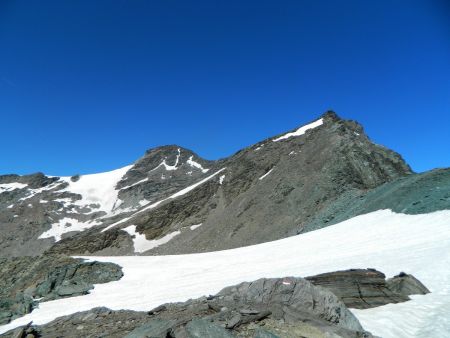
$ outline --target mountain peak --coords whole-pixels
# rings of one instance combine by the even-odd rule
[[[323,119],[335,121],[342,120],[335,111],[331,110],[327,110],[326,112],[321,115],[322,120]]]

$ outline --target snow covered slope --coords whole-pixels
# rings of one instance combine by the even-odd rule
[[[148,310],[162,303],[180,301],[215,293],[226,286],[263,277],[306,276],[349,268],[376,268],[390,277],[402,271],[413,274],[430,289],[432,293],[422,296],[413,296],[411,301],[365,310],[353,310],[364,328],[376,335],[384,337],[448,337],[450,333],[450,280],[450,211],[438,211],[430,214],[412,215],[398,214],[388,210],[381,210],[364,215],[312,232],[272,242],[236,249],[209,253],[173,256],[98,257],[94,260],[114,262],[123,267],[124,276],[120,281],[99,285],[89,295],[41,303],[39,309],[0,328],[0,333],[32,321],[36,324],[44,324],[57,317],[101,306],[117,309]]]

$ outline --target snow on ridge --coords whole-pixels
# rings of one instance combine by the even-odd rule
[[[450,260],[450,210],[416,215],[397,214],[389,210],[380,210],[314,231],[271,242],[228,250],[196,254],[159,256],[85,257],[91,261],[113,262],[123,267],[124,276],[118,281],[96,285],[90,294],[40,303],[38,308],[0,328],[1,333],[33,321],[37,326],[47,323],[58,317],[102,306],[115,310],[126,309],[145,312],[163,303],[182,301],[216,293],[224,287],[261,278],[278,278],[288,276],[298,276],[302,277],[351,268],[375,268],[390,277],[402,271],[413,274],[431,290],[431,294],[412,296],[410,301],[363,310],[352,310],[366,330],[385,338],[427,337],[447,337],[450,330],[450,271],[448,267]]]
[[[4,192],[11,191],[18,189],[22,189],[28,186],[29,185],[21,183],[15,182],[11,183],[6,183],[0,184],[0,194]]]
[[[147,240],[145,234],[141,234],[136,231],[136,225],[131,225],[121,230],[126,231],[129,235],[133,237],[133,241],[134,249],[135,253],[142,253],[146,251],[150,250],[164,244],[168,242],[173,238],[181,233],[180,231],[175,231],[164,236],[158,239],[151,240]]]
[[[271,168],[269,171],[260,177],[259,176],[259,180],[262,180],[266,177],[272,172],[274,168]]]
[[[132,215],[110,225],[101,231],[104,232],[112,228],[117,225],[124,223],[129,220],[133,217],[143,212],[156,207],[162,203],[180,196],[184,195],[189,192],[196,188],[198,186],[204,183],[212,178],[227,168],[222,168],[213,174],[192,185],[185,188],[164,199],[151,204],[138,211]]]
[[[193,156],[194,155],[190,156],[186,163],[190,165],[192,167],[194,167],[201,170],[203,172],[201,173],[206,173],[211,169],[207,169],[203,168],[201,164],[193,160]]]
[[[148,177],[146,178],[145,178],[130,185],[120,188],[120,190],[124,190],[140,184],[148,181]]]
[[[277,142],[291,137],[301,136],[301,135],[305,134],[306,131],[317,127],[323,124],[323,120],[322,118],[318,120],[306,125],[301,127],[295,131],[281,136],[275,139],[273,139],[273,142]]]
[[[19,201],[24,201],[29,199],[37,195],[42,193],[42,192],[51,190],[57,187],[63,182],[60,181],[56,181],[54,182],[41,188],[33,189],[28,189],[28,195],[27,195],[24,197],[19,199]]]
[[[190,228],[190,230],[194,230],[198,228],[203,224],[201,223],[199,224],[192,225],[188,228]]]
[[[150,170],[150,172],[153,171],[157,170],[159,167],[164,166],[167,171],[173,171],[178,169],[178,165],[180,156],[181,156],[181,152],[180,148],[177,149],[178,153],[176,157],[176,160],[174,165],[168,165],[166,162],[167,157],[165,157],[163,161],[156,167]]]

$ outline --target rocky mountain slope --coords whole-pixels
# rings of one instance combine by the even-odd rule
[[[221,250],[274,240],[316,229],[370,210],[370,204],[354,202],[369,199],[382,204],[385,199],[375,198],[381,193],[394,195],[397,190],[383,187],[386,183],[409,179],[416,176],[397,153],[371,142],[357,122],[340,119],[334,112],[327,112],[316,121],[287,133],[265,140],[218,161],[206,161],[191,151],[178,146],[166,146],[150,150],[134,164],[108,173],[68,177],[51,177],[39,174],[25,176],[9,175],[0,176],[0,256],[38,255],[45,251],[62,254],[122,255],[141,254],[173,254]],[[442,204],[449,205],[447,190],[443,195]],[[350,205],[352,210],[338,214],[335,210],[346,210]]]

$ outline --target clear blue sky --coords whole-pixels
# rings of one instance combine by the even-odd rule
[[[104,0],[53,0],[0,0],[0,173],[28,173],[40,171],[55,175],[106,171],[131,163],[151,147],[167,144],[178,144],[191,149],[208,159],[225,157],[246,146],[309,121],[331,108],[343,117],[358,120],[372,139],[401,153],[416,172],[450,165],[450,8],[445,0],[329,1],[266,1]]]

